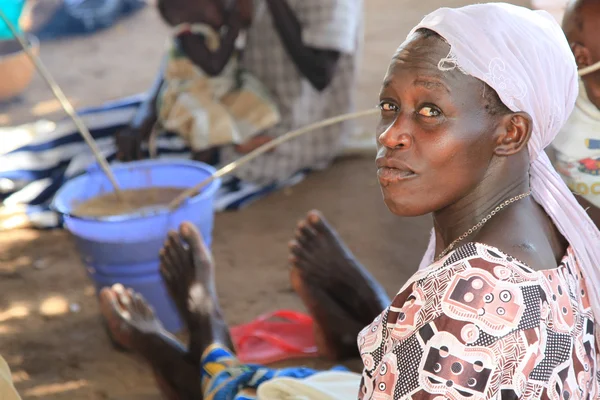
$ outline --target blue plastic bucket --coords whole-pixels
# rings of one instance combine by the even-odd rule
[[[163,209],[149,215],[116,216],[97,218],[83,218],[72,215],[73,208],[82,201],[113,191],[109,181],[102,171],[95,168],[83,175],[68,181],[57,193],[51,206],[64,216],[64,226],[73,234],[79,252],[89,275],[98,289],[118,283],[142,293],[155,310],[158,317],[169,331],[176,332],[181,329],[182,324],[160,278],[158,253],[165,240],[168,230],[175,229],[184,221],[190,221],[197,226],[209,248],[212,242],[212,231],[214,218],[213,203],[215,194],[222,182],[215,180],[199,194],[185,201],[180,208],[173,212]],[[147,160],[137,162],[111,166],[121,189],[138,189],[154,187],[169,187],[188,188],[204,180],[216,171],[210,166],[200,162],[181,160]]]

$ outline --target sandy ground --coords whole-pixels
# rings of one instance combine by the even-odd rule
[[[159,399],[147,368],[136,359],[112,349],[101,326],[94,292],[69,236],[61,230],[47,232],[25,230],[0,234],[0,352],[11,365],[16,385],[24,399]],[[261,313],[278,308],[302,309],[301,303],[290,289],[286,265],[287,253],[286,243],[291,237],[296,221],[312,208],[319,208],[330,219],[359,258],[384,285],[390,294],[394,293],[416,268],[427,240],[428,218],[403,219],[392,216],[382,204],[371,157],[342,160],[327,172],[317,173],[293,189],[273,195],[240,212],[221,214],[216,217],[213,249],[217,265],[218,289],[228,322],[235,324],[248,321]],[[88,37],[42,44],[41,55],[71,100],[78,106],[94,105],[107,100],[141,92],[150,84],[157,69],[167,32],[152,9],[148,8],[111,29]],[[456,6],[468,3],[460,0],[433,2],[366,0],[366,28],[365,55],[358,87],[360,107],[370,107],[376,104],[378,87],[391,55],[408,31],[424,14],[440,5]],[[57,118],[61,116],[58,105],[40,79],[36,78],[24,96],[18,102],[0,106],[0,126],[26,122],[38,118]],[[326,363],[308,360],[307,365],[325,367]],[[372,121],[366,121],[365,129],[372,125]]]

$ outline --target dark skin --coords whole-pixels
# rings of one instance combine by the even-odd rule
[[[285,0],[266,0],[269,9],[276,29],[290,57],[302,75],[310,82],[313,87],[319,91],[325,90],[329,85],[333,79],[340,54],[338,51],[312,48],[304,44],[302,40],[302,27],[294,12]]]
[[[347,359],[359,356],[356,344],[356,338],[359,332],[373,321],[391,302],[385,290],[366,269],[357,260],[333,228],[319,211],[311,211],[306,218],[298,223],[293,240],[289,242],[290,256],[290,280],[292,287],[303,302],[315,322],[314,327],[315,340],[321,356],[333,360]]]
[[[457,71],[440,72],[437,67],[438,61],[448,54],[449,46],[437,36],[425,37],[418,32],[396,54],[389,69],[380,95],[381,119],[377,129],[378,151],[377,162],[379,179],[385,203],[394,214],[402,216],[414,216],[433,213],[437,243],[436,254],[440,254],[447,246],[489,214],[497,205],[507,199],[529,191],[529,158],[526,147],[531,134],[532,124],[530,116],[521,112],[493,116],[486,112],[482,99],[482,82]],[[462,242],[477,241],[496,247],[521,260],[536,270],[552,268],[558,265],[566,250],[567,244],[540,206],[530,197],[511,205],[473,234]]]
[[[151,367],[158,386],[165,398],[171,400],[193,400],[202,399],[202,390],[200,382],[200,365],[201,357],[207,347],[215,343],[220,343],[234,352],[229,329],[223,318],[217,295],[212,257],[194,225],[190,223],[183,223],[178,231],[170,232],[160,253],[161,265],[161,274],[182,318],[186,325],[190,338],[190,342],[188,348],[167,332],[154,314],[151,308],[140,295],[119,285],[103,289],[100,295],[100,307],[113,340],[126,349],[142,357]]]
[[[579,69],[592,65],[600,60],[600,35],[598,35],[598,26],[600,26],[600,2],[589,0],[578,0],[570,2],[563,18],[563,29],[568,40],[576,60]],[[582,77],[586,92],[591,102],[600,110],[600,70]],[[589,202],[580,196],[576,196],[583,208],[587,210],[589,215],[596,226],[600,228],[600,209]]]
[[[202,391],[199,378],[200,371],[199,365],[193,363],[188,359],[186,348],[174,337],[166,331],[142,296],[119,285],[115,285],[111,288],[104,288],[101,292],[99,298],[101,311],[106,322],[112,339],[126,350],[134,352],[148,363],[164,398],[170,400],[202,399]]]
[[[206,10],[207,5],[220,3],[212,0],[193,2],[186,0],[171,1],[162,0],[158,5],[164,20],[173,26],[185,22],[208,22],[216,28],[226,25],[229,29],[222,39],[222,46],[214,53],[207,48],[202,38],[194,35],[186,35],[180,38],[182,48],[188,57],[210,75],[215,76],[221,72],[233,54],[235,40],[241,28],[250,25],[253,12],[253,0],[238,0],[233,12],[227,14],[225,9],[212,5]],[[267,0],[268,7],[278,33],[290,57],[300,72],[316,90],[323,91],[328,87],[334,76],[340,53],[333,50],[311,48],[302,42],[302,27],[294,12],[285,0]],[[147,100],[140,106],[129,127],[118,133],[116,137],[118,151],[117,158],[122,161],[131,161],[141,158],[140,143],[147,141],[157,120],[156,101],[163,81],[164,65],[159,72],[158,76],[149,93]],[[236,146],[236,151],[244,155],[272,139],[261,134],[249,142]]]

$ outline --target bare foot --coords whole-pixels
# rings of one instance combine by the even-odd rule
[[[204,349],[215,342],[223,344],[233,351],[234,347],[217,298],[214,276],[214,263],[211,255],[195,226],[185,221],[179,228],[179,232],[170,231],[163,247],[160,252],[160,271],[168,290],[188,328],[190,338],[189,349],[190,362],[199,363]]]
[[[170,400],[201,399],[202,395],[199,377],[199,366],[194,366],[186,361],[186,349],[174,337],[167,333],[161,323],[155,316],[153,311],[140,294],[134,292],[130,289],[126,290],[122,285],[115,285],[111,288],[104,288],[100,294],[100,308],[113,338],[121,345],[139,355],[150,364],[159,387],[165,397]]]
[[[340,239],[335,231],[318,211],[311,211],[306,218],[298,224],[294,239],[289,243],[291,268],[290,275],[292,286],[315,320],[315,335],[321,355],[334,360],[358,356],[356,341],[358,333],[375,319],[391,302],[381,285],[362,267]]]

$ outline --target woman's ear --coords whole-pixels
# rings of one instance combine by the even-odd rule
[[[517,153],[527,146],[532,130],[532,120],[528,113],[521,112],[504,115],[501,122],[498,126],[499,132],[497,143],[495,150],[495,154],[499,156],[509,156]]]
[[[589,49],[583,45],[574,41],[570,46],[576,61],[576,63],[579,69],[592,65],[592,58]]]

